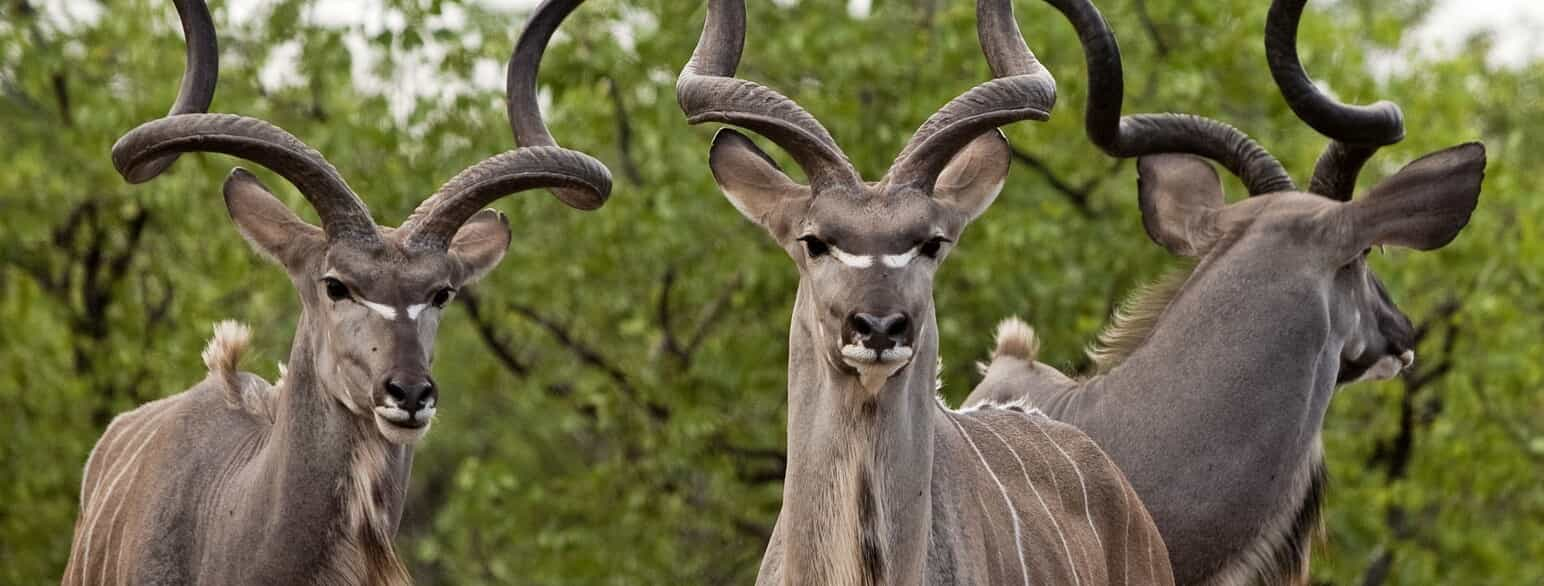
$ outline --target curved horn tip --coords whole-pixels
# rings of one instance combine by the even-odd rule
[[[1369,107],[1382,113],[1388,117],[1387,128],[1393,131],[1389,136],[1385,137],[1388,145],[1401,141],[1405,136],[1405,127],[1402,109],[1396,104],[1387,100],[1380,100]]]
[[[775,169],[782,171],[781,166],[768,154],[759,147],[755,145],[754,141],[744,134],[731,128],[721,128],[714,135],[710,148],[710,161],[715,154],[721,152],[720,147],[734,143],[751,148],[747,149],[761,158]]]
[[[131,168],[127,168],[118,167],[117,170],[127,183],[136,185],[145,183],[155,178],[167,170],[173,161],[168,160],[164,162],[159,160],[152,163],[144,164]]]
[[[127,152],[127,146],[125,142],[134,132],[130,132],[119,138],[110,151],[110,156],[115,170],[127,183],[135,185],[147,182],[165,172],[178,157],[174,156],[160,158],[142,162],[137,162],[138,157],[134,154]]]
[[[256,175],[242,167],[238,166],[233,168],[227,177],[226,182],[227,185],[239,182],[248,182],[261,184]]]
[[[588,190],[576,189],[551,189],[552,194],[563,203],[575,209],[582,211],[592,211],[600,208],[609,200],[609,193],[602,193]]]
[[[483,208],[466,221],[462,225],[480,221],[485,221],[490,218],[495,219],[507,229],[511,228],[511,224],[506,214],[494,208]]]

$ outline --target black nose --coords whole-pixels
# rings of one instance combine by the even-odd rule
[[[436,388],[432,381],[427,379],[391,378],[385,384],[386,396],[397,403],[398,407],[410,413],[414,413],[427,406],[436,398]]]
[[[851,342],[861,344],[869,349],[880,350],[907,345],[909,341],[909,317],[903,313],[893,313],[883,316],[860,312],[850,315],[846,324]]]

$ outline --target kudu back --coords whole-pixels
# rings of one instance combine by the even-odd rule
[[[761,566],[759,584],[1170,584],[1167,552],[1141,502],[1112,462],[1082,432],[1013,406],[954,413],[936,397],[938,337],[932,291],[934,275],[969,223],[985,211],[1004,186],[1010,149],[997,127],[1023,120],[1045,120],[1054,101],[1054,82],[1025,45],[1007,0],[978,1],[978,35],[994,77],[949,102],[922,125],[881,180],[864,182],[821,123],[787,97],[756,83],[734,77],[745,39],[744,0],[709,0],[704,33],[677,83],[678,100],[690,123],[720,122],[752,130],[786,150],[807,175],[808,185],[795,182],[746,136],[728,129],[717,132],[708,162],[722,192],[743,215],[767,231],[792,259],[800,275],[789,338],[788,465],[782,509]]]
[[[306,224],[245,170],[236,169],[223,186],[226,206],[242,237],[286,270],[303,306],[286,368],[276,383],[236,369],[250,332],[243,326],[222,322],[204,355],[210,376],[190,389],[123,414],[113,420],[88,459],[65,584],[402,584],[411,581],[393,548],[416,441],[426,433],[443,398],[430,373],[434,339],[444,309],[459,289],[481,278],[499,263],[511,240],[506,217],[485,206],[508,194],[549,187],[562,202],[579,209],[597,209],[610,195],[610,173],[592,157],[557,146],[541,120],[534,83],[543,50],[557,26],[583,0],[548,0],[535,9],[508,64],[509,116],[519,147],[464,169],[426,200],[397,228],[377,226],[366,206],[322,155],[269,122],[243,116],[207,113],[217,78],[217,40],[203,0],[177,0],[189,51],[182,89],[170,116],[142,124],[122,137],[113,148],[113,164],[130,183],[146,182],[166,170],[181,152],[213,152],[241,157],[271,170],[292,183],[319,213],[321,226]]]
[[[1140,156],[1138,196],[1144,228],[1151,240],[1194,263],[1129,299],[1090,352],[1098,374],[1078,381],[1034,360],[1038,343],[1029,327],[1012,320],[1000,328],[998,351],[966,404],[1027,403],[1084,430],[1121,466],[1151,511],[1169,547],[1178,582],[1189,584],[1298,583],[1307,579],[1310,542],[1326,482],[1320,439],[1323,419],[1337,384],[1392,377],[1415,360],[1413,327],[1366,264],[1369,251],[1387,245],[1427,250],[1443,247],[1465,226],[1477,202],[1485,165],[1484,147],[1473,142],[1425,155],[1377,184],[1359,199],[1351,200],[1359,170],[1378,148],[1403,138],[1402,112],[1392,103],[1346,106],[1324,95],[1304,73],[1295,49],[1297,26],[1306,0],[1276,0],[1270,9],[1265,46],[1275,82],[1296,115],[1332,141],[1319,159],[1307,190],[1299,190],[1275,158],[1239,130],[1213,120],[1183,114],[1120,116],[1122,95],[1120,53],[1105,21],[1087,0],[1050,0],[1072,21],[1085,45],[1090,78],[1087,129],[1090,140],[1114,157]],[[1242,180],[1253,197],[1227,204],[1219,177],[1205,159],[1216,161]]]

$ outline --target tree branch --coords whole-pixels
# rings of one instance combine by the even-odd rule
[[[662,333],[661,348],[665,353],[673,356],[683,365],[689,363],[690,356],[683,346],[676,338],[672,324],[671,299],[671,292],[676,276],[676,270],[674,265],[669,265],[661,276],[661,286],[657,304],[656,317]]]
[[[1154,44],[1155,50],[1159,57],[1166,57],[1170,51],[1167,43],[1159,32],[1158,27],[1149,12],[1146,4],[1146,0],[1136,0],[1136,7],[1138,16],[1148,36]]]
[[[1011,147],[1011,154],[1014,159],[1043,175],[1050,186],[1061,195],[1085,218],[1091,218],[1095,216],[1090,202],[1093,191],[1101,184],[1118,173],[1123,160],[1117,158],[1106,171],[1089,179],[1078,185],[1074,185],[1058,175],[1040,158],[1016,147]]]
[[[618,83],[612,76],[605,77],[617,124],[617,142],[620,164],[623,174],[632,184],[643,184],[643,179],[632,153],[633,133],[629,114],[625,106]]]
[[[504,338],[482,312],[480,302],[475,292],[469,289],[461,292],[457,298],[466,310],[480,338],[503,368],[518,378],[525,378],[529,373],[529,367],[520,360]]]
[[[676,267],[672,265],[667,268],[661,277],[661,288],[657,306],[656,317],[662,332],[661,349],[667,354],[673,356],[683,367],[690,364],[696,351],[701,347],[711,329],[721,321],[722,315],[727,308],[734,292],[742,285],[742,275],[737,273],[720,291],[713,301],[704,307],[698,318],[691,334],[683,341],[677,336],[673,325],[672,292],[677,275]]]
[[[657,422],[668,421],[671,412],[667,406],[643,399],[640,392],[623,371],[608,360],[598,351],[579,340],[569,332],[565,326],[541,314],[532,307],[511,303],[510,308],[545,329],[561,345],[568,349],[583,363],[600,370],[612,379],[625,396],[645,409],[649,416]]]
[[[1417,347],[1439,327],[1445,328],[1446,334],[1440,351],[1432,353],[1440,356],[1428,367],[1407,369],[1399,376],[1403,389],[1400,400],[1399,426],[1394,436],[1377,442],[1369,461],[1369,465],[1383,468],[1388,486],[1407,480],[1416,444],[1416,435],[1433,422],[1442,405],[1440,396],[1425,397],[1427,389],[1451,371],[1453,353],[1460,331],[1454,318],[1462,306],[1455,298],[1443,303],[1416,328],[1415,337]],[[1372,561],[1364,571],[1360,583],[1364,586],[1379,586],[1388,579],[1395,552],[1392,542],[1380,545]],[[1394,542],[1408,540],[1415,532],[1415,527],[1405,506],[1395,501],[1385,511],[1385,521]]]

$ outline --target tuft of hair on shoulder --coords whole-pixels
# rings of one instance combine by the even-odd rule
[[[1006,357],[1014,358],[1028,362],[1034,362],[1037,358],[1040,348],[1040,341],[1033,327],[1016,315],[1002,320],[997,327],[995,337],[996,345],[991,359],[996,360]]]
[[[231,320],[223,320],[213,325],[213,335],[202,352],[201,358],[211,374],[222,380],[234,381],[241,357],[249,346],[251,338],[251,330],[247,325]]]
[[[241,409],[257,415],[271,416],[270,402],[272,386],[255,375],[239,372],[239,362],[250,345],[252,333],[249,326],[233,320],[222,320],[213,326],[213,335],[200,355],[209,372],[209,376],[217,381],[228,406],[234,409]]]

